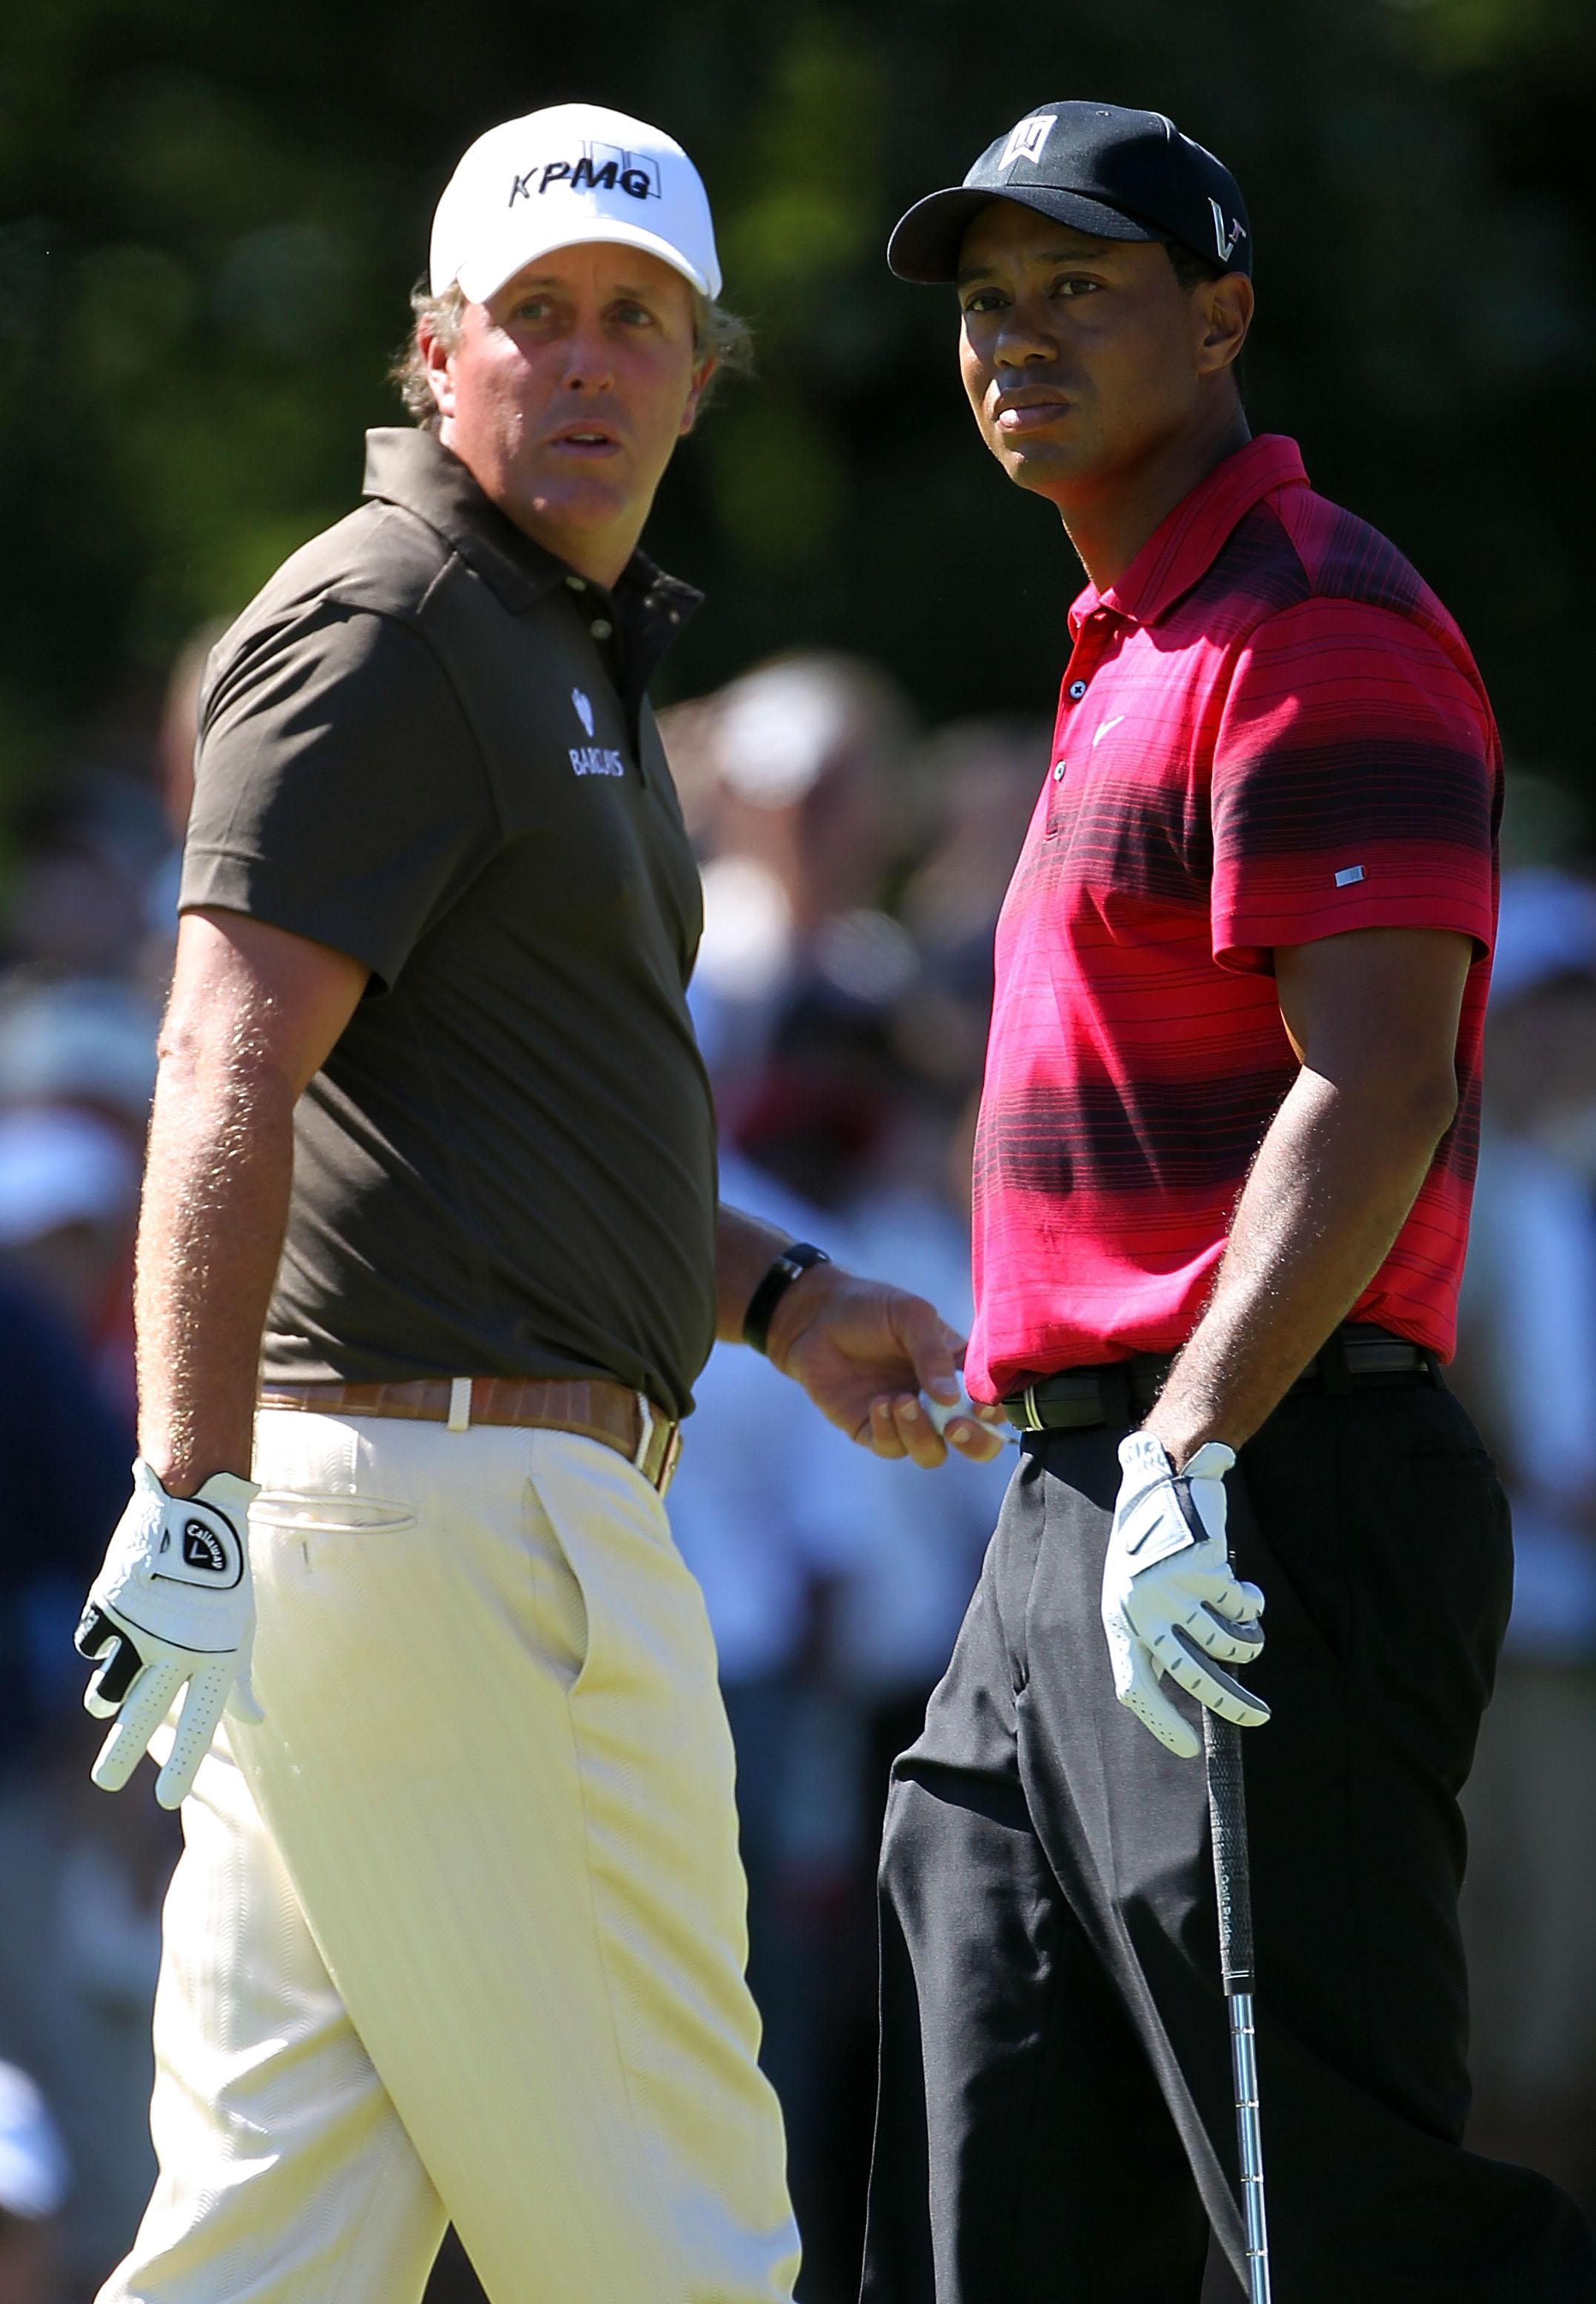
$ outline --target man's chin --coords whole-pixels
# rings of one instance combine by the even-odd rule
[[[1049,496],[1081,478],[1081,453],[1057,442],[1035,438],[1018,445],[1004,440],[993,451],[1007,477],[1017,486]]]
[[[524,531],[565,557],[585,539],[609,538],[632,521],[639,527],[647,506],[637,506],[635,488],[599,479],[598,475],[561,476],[552,483],[541,476],[509,488],[498,501],[501,509]]]

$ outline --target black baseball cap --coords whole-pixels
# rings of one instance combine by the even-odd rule
[[[1059,100],[1039,106],[989,147],[958,186],[933,193],[910,208],[891,233],[887,253],[890,267],[900,278],[919,283],[952,283],[963,234],[973,217],[996,198],[1014,201],[1102,239],[1180,243],[1225,268],[1251,275],[1252,243],[1245,204],[1235,179],[1218,159],[1160,114],[1078,100]]]

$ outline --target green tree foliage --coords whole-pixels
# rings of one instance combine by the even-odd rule
[[[841,643],[881,656],[930,714],[1048,707],[1078,571],[1050,512],[1007,487],[975,441],[954,373],[951,296],[891,282],[881,257],[887,228],[913,197],[958,177],[986,142],[1038,99],[1071,92],[1161,107],[1224,155],[1243,181],[1254,219],[1261,309],[1251,363],[1254,423],[1297,434],[1317,483],[1388,529],[1455,606],[1477,648],[1518,754],[1576,781],[1593,776],[1583,673],[1596,591],[1585,544],[1595,492],[1586,445],[1596,321],[1588,250],[1593,18],[1583,0],[1118,0],[1110,11],[1038,0],[1017,17],[970,0],[842,7],[748,0],[575,9],[493,0],[295,0],[220,9],[203,0],[9,0],[0,28],[0,746],[13,764],[48,753],[139,672],[155,678],[197,622],[237,609],[284,552],[357,499],[363,426],[401,420],[384,371],[402,335],[435,196],[464,142],[498,117],[581,94],[660,120],[699,160],[717,207],[730,301],[756,322],[761,373],[711,414],[668,479],[650,542],[712,598],[667,675],[680,693],[792,642]]]

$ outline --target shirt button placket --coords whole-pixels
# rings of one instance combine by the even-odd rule
[[[1064,692],[1071,707],[1077,705],[1085,696],[1091,673],[1095,668],[1095,659],[1103,653],[1104,628],[1109,621],[1106,611],[1099,609],[1091,616],[1077,640],[1075,656],[1088,654],[1094,659],[1084,673],[1077,673],[1068,680]],[[1052,763],[1052,782],[1061,784],[1068,769],[1068,758],[1062,753]]]

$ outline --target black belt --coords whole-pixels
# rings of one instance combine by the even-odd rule
[[[1046,1377],[1000,1403],[1010,1423],[1025,1432],[1088,1427],[1116,1422],[1126,1424],[1154,1406],[1176,1356],[1146,1354],[1104,1365],[1075,1368]],[[1438,1385],[1440,1380],[1438,1359],[1431,1351],[1375,1326],[1346,1325],[1339,1327],[1289,1388],[1292,1394],[1314,1390],[1333,1397],[1347,1393],[1359,1382],[1390,1376],[1419,1377]]]

